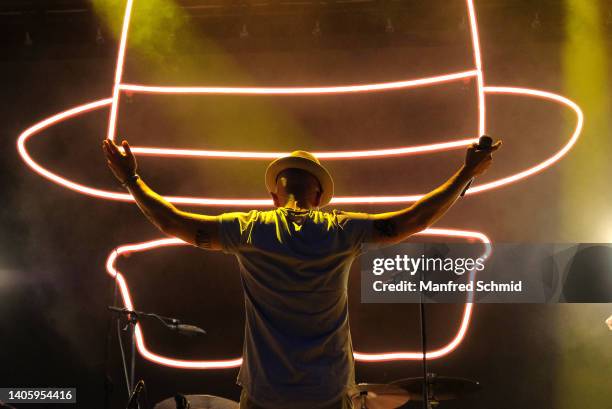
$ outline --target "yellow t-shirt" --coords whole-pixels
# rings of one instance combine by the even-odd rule
[[[284,208],[274,210],[226,213],[220,216],[220,237],[223,250],[237,256],[245,298],[245,333],[242,364],[237,381],[247,392],[251,401],[267,408],[302,408],[313,409],[339,399],[354,383],[354,360],[349,326],[347,288],[349,270],[353,261],[362,251],[362,245],[371,233],[372,221],[367,214],[336,211],[304,210],[300,211]]]

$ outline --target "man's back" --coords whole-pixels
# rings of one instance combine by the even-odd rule
[[[269,211],[253,211],[246,213],[227,213],[221,216],[220,239],[224,251],[235,254],[239,262],[245,298],[246,319],[243,361],[238,380],[255,403],[267,407],[282,407],[291,401],[293,407],[315,408],[314,402],[322,405],[339,399],[354,382],[354,365],[348,318],[347,285],[350,267],[371,227],[371,222],[365,215],[332,211],[277,209]]]

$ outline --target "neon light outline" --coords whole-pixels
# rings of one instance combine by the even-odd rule
[[[482,135],[486,134],[486,107],[484,87],[484,76],[482,68],[482,63],[480,43],[477,20],[473,0],[466,0],[470,25],[470,33],[472,42],[474,63],[476,67],[477,73],[478,106],[479,116],[479,125],[478,127],[479,131],[478,135]]]
[[[120,84],[119,89],[136,93],[175,94],[207,94],[220,95],[224,94],[239,95],[297,95],[320,94],[337,94],[371,92],[376,92],[407,88],[414,88],[429,85],[435,85],[443,83],[466,79],[478,76],[478,70],[471,70],[462,72],[424,78],[382,83],[366,84],[359,84],[335,86],[319,87],[183,87],[161,86],[151,86],[136,84]]]
[[[118,257],[124,254],[147,251],[162,247],[189,244],[177,238],[165,238],[145,242],[123,245],[110,252],[106,262],[106,269],[108,274],[117,280],[118,287],[125,307],[129,309],[134,308],[128,285],[122,273],[115,268],[115,263]],[[242,362],[242,358],[238,358],[223,360],[185,360],[158,355],[148,349],[140,325],[136,325],[136,342],[139,353],[147,360],[167,366],[185,369],[222,369],[238,367]],[[474,304],[470,302],[465,304],[460,325],[455,336],[445,346],[427,352],[427,359],[437,359],[449,353],[457,347],[465,336],[469,325]],[[416,234],[451,237],[459,237],[474,240],[478,240],[485,245],[485,252],[482,256],[486,259],[491,253],[490,240],[483,233],[461,230],[433,228]],[[378,362],[398,360],[409,360],[422,359],[422,353],[404,351],[381,353],[365,353],[354,351],[355,360],[366,362]],[[473,301],[470,297],[467,301]]]
[[[576,128],[569,140],[556,154],[534,166],[510,176],[472,187],[466,194],[478,193],[513,183],[544,170],[562,158],[573,147],[580,135],[584,119],[583,113],[574,102],[562,96],[545,91],[515,87],[485,86],[482,66],[479,35],[473,0],[466,0],[469,18],[474,60],[476,70],[447,74],[441,76],[378,84],[350,85],[332,87],[252,88],[234,87],[161,87],[121,83],[133,0],[127,0],[119,47],[112,97],[87,103],[57,114],[30,127],[20,134],[17,143],[18,152],[27,165],[42,176],[58,184],[83,194],[113,200],[134,201],[130,195],[93,188],[76,183],[60,176],[41,166],[31,158],[24,144],[30,137],[55,124],[74,116],[110,105],[107,137],[114,139],[116,129],[117,111],[121,92],[192,93],[227,94],[311,94],[345,92],[370,92],[429,85],[472,77],[476,77],[478,96],[478,124],[479,134],[486,133],[485,94],[523,95],[551,100],[574,110],[577,116]],[[319,156],[325,160],[400,156],[461,148],[476,140],[471,138],[435,144],[375,150],[331,152],[319,152]],[[255,159],[270,159],[287,154],[283,152],[248,152],[170,149],[147,147],[133,147],[134,152],[142,155]],[[183,361],[159,356],[147,350],[142,332],[138,326],[137,331],[137,343],[139,352],[147,359],[165,365],[186,368],[212,369],[240,366],[241,359],[214,361]],[[267,199],[227,199],[180,197],[167,197],[171,202],[179,204],[236,206],[271,206],[271,201]],[[394,196],[336,197],[331,204],[404,203],[417,201],[422,195]],[[427,353],[429,359],[439,358],[453,351],[464,339],[473,309],[472,303],[466,303],[461,325],[455,338],[444,347]],[[354,352],[358,361],[374,362],[422,358],[422,352],[400,352],[373,354]],[[484,243],[490,243],[482,233],[447,229],[428,229],[420,234],[434,234],[459,237],[464,233],[475,235],[466,237],[478,238]],[[113,262],[121,252],[136,251],[134,246],[121,246],[107,259],[107,271],[114,276]],[[127,284],[121,274],[117,272],[116,276],[127,308],[133,308]],[[154,242],[160,245],[183,244],[179,239],[164,239],[136,245],[149,245]]]
[[[72,190],[87,195],[106,199],[132,202],[133,198],[129,194],[110,191],[85,186],[65,178],[50,171],[39,164],[29,155],[25,145],[28,139],[49,127],[64,120],[111,104],[112,99],[108,98],[81,105],[54,115],[30,127],[21,133],[17,141],[17,149],[24,162],[37,173],[53,182]],[[571,108],[576,113],[577,119],[575,128],[568,142],[552,156],[536,165],[506,177],[482,184],[476,184],[467,191],[467,195],[475,194],[511,184],[540,172],[552,165],[565,156],[578,140],[584,123],[584,116],[578,105],[565,97],[546,91],[514,87],[487,86],[483,89],[486,93],[530,96],[553,101]],[[346,156],[356,152],[356,157],[367,158],[394,156],[402,156],[462,148],[476,139],[462,139],[436,144],[403,147],[384,150],[325,152],[314,153],[328,160],[339,159],[348,159]],[[147,147],[133,147],[132,152],[146,155],[256,159],[271,159],[282,156],[286,152],[247,152],[170,149]],[[242,207],[265,206],[272,206],[271,199],[247,199],[165,196],[171,203],[201,206],[238,206]],[[399,196],[339,196],[332,199],[331,204],[381,204],[410,203],[419,199],[423,194],[414,194]]]
[[[119,46],[114,79],[111,107],[109,117],[107,137],[113,141],[116,130],[116,126],[118,107],[120,96],[120,89],[123,73],[128,34],[133,6],[133,0],[127,0],[126,5]]]

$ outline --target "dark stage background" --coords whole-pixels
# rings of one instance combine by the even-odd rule
[[[103,268],[108,253],[118,245],[161,237],[132,204],[102,201],[63,189],[34,174],[19,158],[14,144],[19,133],[34,122],[75,105],[110,96],[115,64],[115,40],[104,18],[83,22],[72,16],[64,25],[33,25],[2,14],[3,52],[0,63],[2,82],[0,249],[0,387],[51,386],[78,388],[78,408],[103,408],[106,338],[113,284]],[[478,2],[486,84],[533,87],[566,95],[584,107],[586,118],[585,132],[574,149],[557,165],[526,181],[461,200],[436,226],[482,231],[497,242],[609,242],[612,235],[610,100],[610,48],[612,44],[609,2],[538,2]],[[393,31],[379,12],[304,12],[277,17],[232,15],[176,27],[138,8],[126,65],[126,81],[163,84],[266,85],[344,84],[399,80],[472,68],[464,4],[436,1],[390,9]],[[255,150],[321,150],[389,147],[476,135],[475,84],[467,81],[422,89],[355,96],[270,98],[137,96],[122,98],[118,134],[139,145]],[[447,408],[600,408],[612,406],[612,336],[602,322],[612,311],[610,304],[571,304],[563,305],[477,305],[467,337],[455,352],[430,364],[436,374],[477,379],[483,384],[482,393]],[[207,329],[207,338],[184,339],[146,322],[144,326],[151,349],[184,358],[238,357],[241,351],[243,316],[238,268],[232,257],[185,247],[176,247],[131,256],[118,262],[130,284],[137,309],[183,318]],[[485,180],[500,177],[541,161],[561,147],[569,137],[575,118],[554,104],[519,97],[493,96],[488,98],[489,132],[505,142]],[[265,161],[181,160],[141,157],[139,174],[159,193],[208,195],[218,197],[263,197]],[[451,152],[393,159],[328,162],[341,195],[418,193],[436,187],[460,165],[463,152]],[[28,145],[36,160],[77,181],[119,191],[103,159],[100,144],[105,134],[108,110],[102,109],[59,124],[36,137]],[[359,262],[355,262],[350,285],[353,340],[357,350],[418,349],[418,310],[416,305],[362,305],[359,301]],[[149,402],[158,401],[175,393],[207,393],[238,399],[237,370],[193,371],[161,367],[138,358],[136,374],[146,380]],[[383,382],[421,374],[419,362],[357,364],[358,382]],[[432,305],[428,322],[432,344],[440,345],[455,332],[462,305]],[[114,331],[109,360],[114,384],[113,407],[120,407],[126,395]],[[99,15],[121,16],[119,2],[97,8]],[[397,206],[350,206],[356,210],[383,211]],[[218,213],[231,209],[190,207],[192,211]],[[85,31],[63,38],[72,23]],[[250,37],[239,38],[239,31],[246,20]],[[32,45],[21,44],[25,29],[29,29]],[[321,36],[310,32],[318,19]],[[106,40],[95,42],[97,26]]]

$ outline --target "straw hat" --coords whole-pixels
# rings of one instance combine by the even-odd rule
[[[266,170],[265,179],[266,186],[269,192],[276,193],[276,183],[278,174],[287,169],[294,168],[305,170],[317,178],[322,188],[320,204],[321,207],[327,205],[332,199],[334,191],[334,186],[332,178],[329,172],[321,165],[319,160],[312,154],[305,151],[298,150],[293,152],[288,156],[279,158],[270,163]]]

